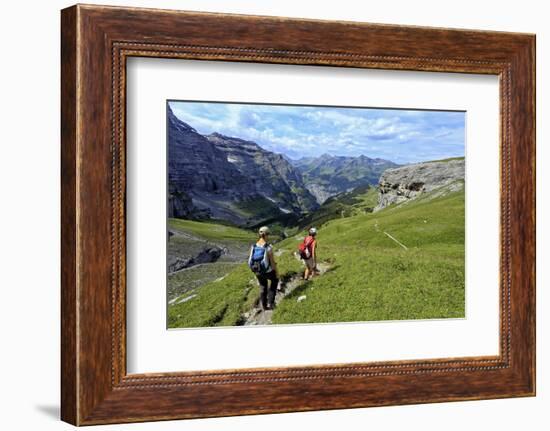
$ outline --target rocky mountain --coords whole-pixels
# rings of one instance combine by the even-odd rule
[[[221,201],[221,198],[228,203],[254,197],[254,193],[247,186],[248,181],[227,159],[224,153],[219,150],[207,139],[190,126],[178,119],[168,106],[168,163],[169,205],[168,212],[170,217],[193,218],[221,217],[229,212]],[[219,202],[219,205],[208,205],[212,201]],[[224,195],[220,194],[220,190],[224,190]]]
[[[255,143],[237,138],[226,136],[216,133],[206,136],[217,148],[225,153],[227,160],[235,166],[241,173],[245,173],[253,188],[259,193],[276,203],[284,210],[296,213],[307,212],[319,207],[313,195],[307,190],[300,172],[291,165],[283,155],[267,151]]]
[[[253,142],[216,134],[203,136],[190,126],[176,117],[168,106],[169,209],[169,217],[196,219],[214,218],[229,221],[238,225],[249,226],[259,223],[264,220],[293,215],[297,216],[318,206],[315,199],[304,186],[300,173],[281,156],[263,149]]]
[[[465,158],[456,158],[446,160],[418,163],[391,169],[384,171],[379,180],[379,191],[378,204],[375,209],[375,212],[391,204],[402,203],[416,198],[423,194],[429,193],[433,198],[449,192],[460,190],[464,188],[465,168]]]
[[[318,157],[309,157],[300,159],[293,161],[293,164],[301,173],[308,189],[315,197],[320,205],[330,197],[341,193],[350,191],[357,187],[377,184],[381,174],[387,169],[400,166],[390,161],[378,158],[372,158],[362,155],[358,157],[334,156],[328,154],[324,154]]]

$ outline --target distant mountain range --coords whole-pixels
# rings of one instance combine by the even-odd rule
[[[291,162],[301,172],[308,189],[316,198],[318,203],[322,204],[330,197],[340,193],[350,191],[357,187],[369,185],[376,185],[381,175],[386,169],[398,167],[399,165],[390,161],[378,158],[372,158],[362,155],[357,157],[335,156],[327,154],[323,154],[318,157],[308,157],[295,160]]]
[[[366,156],[352,157],[331,156],[326,154],[317,157],[292,160],[282,155],[264,149],[254,142],[218,134],[202,135],[188,124],[178,119],[168,106],[168,157],[169,217],[192,219],[219,219],[242,226],[251,227],[266,221],[295,222],[306,214],[315,210],[329,197],[362,186],[378,184],[378,180],[385,169],[399,166],[395,163],[382,159],[372,159]]]

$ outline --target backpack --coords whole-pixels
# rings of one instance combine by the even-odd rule
[[[270,268],[269,258],[267,253],[268,243],[263,246],[255,244],[251,246],[250,256],[248,264],[251,270],[257,275],[262,274],[269,272]]]
[[[299,244],[298,248],[300,256],[303,259],[309,259],[312,255],[312,245],[314,241],[314,239],[311,235],[307,235],[303,242]]]

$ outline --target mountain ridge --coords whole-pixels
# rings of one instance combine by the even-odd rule
[[[325,153],[320,156],[295,160],[294,165],[300,170],[308,189],[316,198],[318,203],[322,204],[329,198],[344,192],[348,192],[357,187],[372,185],[377,185],[380,177],[385,170],[389,168],[393,168],[401,166],[391,161],[379,158],[371,158],[362,154],[356,157],[346,156],[336,156]]]
[[[168,106],[168,151],[169,165],[168,174],[169,192],[168,213],[169,217],[193,219],[219,219],[241,226],[253,226],[265,220],[279,217],[290,220],[299,218],[301,214],[319,207],[316,200],[305,187],[301,175],[283,156],[264,149],[255,142],[216,133],[202,135],[190,125],[179,119]]]

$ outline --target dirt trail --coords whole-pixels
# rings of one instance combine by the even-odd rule
[[[263,310],[258,302],[251,310],[243,314],[244,326],[255,325],[268,325],[272,323],[272,318],[273,310]],[[275,308],[287,296],[298,287],[304,284],[303,273],[300,273],[293,276],[286,282],[280,282],[275,298]],[[320,276],[327,272],[330,268],[329,264],[325,262],[320,262],[316,265],[319,272],[317,276]]]

